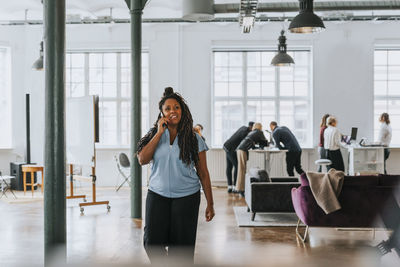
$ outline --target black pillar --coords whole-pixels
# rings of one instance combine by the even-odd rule
[[[45,265],[63,264],[66,260],[66,225],[65,158],[65,100],[64,85],[65,35],[65,0],[44,0],[44,28],[45,62],[44,66],[45,72],[45,173],[44,198],[44,222],[45,256]]]

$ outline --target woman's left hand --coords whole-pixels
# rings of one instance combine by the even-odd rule
[[[215,215],[214,207],[211,205],[207,205],[205,212],[205,217],[207,222],[211,221]]]

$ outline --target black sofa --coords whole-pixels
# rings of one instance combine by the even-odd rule
[[[245,200],[248,207],[248,211],[252,211],[252,222],[254,220],[256,213],[263,212],[294,212],[291,196],[291,189],[300,187],[299,179],[295,177],[273,177],[269,178],[270,182],[259,182],[260,177],[257,177],[256,171],[253,169],[246,174],[245,187]]]

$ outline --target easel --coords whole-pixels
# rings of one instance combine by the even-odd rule
[[[84,212],[84,206],[99,205],[107,205],[107,211],[110,211],[111,207],[109,204],[109,201],[96,201],[96,180],[95,167],[92,167],[92,176],[91,174],[92,182],[92,202],[80,203],[79,203],[81,214],[85,213]]]
[[[70,196],[65,197],[68,199],[83,198],[84,200],[82,201],[86,202],[86,195],[74,195],[73,182],[74,178],[73,169],[73,164],[70,164]]]
[[[84,203],[79,203],[80,211],[83,215],[85,206],[100,205],[107,205],[107,210],[110,211],[109,201],[96,201],[96,152],[95,143],[99,141],[96,137],[96,126],[99,126],[96,123],[96,114],[98,114],[98,108],[96,105],[96,101],[94,96],[90,96],[88,97],[84,97],[71,99],[67,104],[67,111],[69,110],[69,116],[67,116],[67,145],[69,140],[71,147],[67,148],[67,156],[70,152],[71,155],[69,159],[70,169],[70,196],[67,196],[67,199],[80,198],[84,198]],[[73,188],[73,180],[80,180],[92,183],[92,202],[86,202],[86,195],[74,195]],[[73,174],[73,164],[78,165],[89,166],[93,169],[90,177],[86,177]],[[90,134],[88,135],[81,135],[82,131]],[[68,124],[75,126],[73,127],[68,127]]]

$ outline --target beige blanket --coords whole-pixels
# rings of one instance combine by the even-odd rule
[[[328,173],[323,173],[307,172],[306,174],[309,181],[310,187],[318,205],[322,208],[325,213],[328,214],[340,209],[341,207],[339,202],[337,198],[341,191],[344,179],[344,172],[340,171],[336,171],[335,169],[330,169]]]

